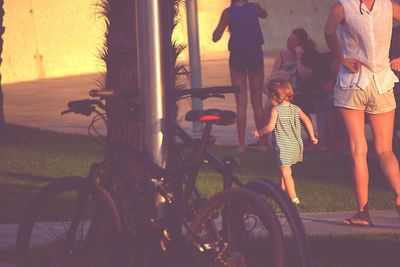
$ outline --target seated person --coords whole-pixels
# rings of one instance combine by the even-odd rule
[[[339,70],[339,63],[331,52],[322,53],[316,50],[303,53],[301,61],[303,65],[311,69],[312,73],[305,83],[306,93],[307,98],[312,102],[314,111],[317,119],[317,127],[318,137],[320,141],[319,148],[323,150],[327,149],[328,147],[340,149],[342,151],[346,149],[346,136],[342,121],[338,113],[333,104],[333,90],[336,82],[336,78]]]
[[[301,28],[293,29],[287,40],[287,45],[286,49],[281,51],[276,58],[274,64],[270,77],[270,79],[279,78],[283,78],[289,81],[293,88],[295,95],[295,103],[300,105],[302,109],[307,113],[310,113],[304,106],[308,104],[301,105],[296,101],[300,98],[300,94],[303,81],[307,79],[311,74],[311,70],[303,65],[301,61],[302,54],[306,51],[315,49],[316,45],[314,41],[310,39],[307,32]],[[272,106],[268,98],[265,104],[266,117],[267,121],[269,117],[269,112]],[[268,84],[268,80],[267,82],[264,84]]]
[[[389,56],[390,60],[396,59],[396,58],[400,57],[400,25],[393,27],[392,33],[391,46],[390,44]],[[397,133],[400,129],[400,106],[399,108],[400,102],[400,82],[396,83],[395,84],[394,89],[394,93],[397,105],[396,107],[395,114],[395,137]],[[393,148],[397,154],[400,154],[400,146],[399,142],[400,140],[397,138],[394,138],[394,144]],[[396,71],[394,71],[394,72],[399,79],[400,79],[400,72]]]

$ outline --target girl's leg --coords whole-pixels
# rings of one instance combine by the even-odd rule
[[[400,177],[399,164],[397,159],[393,152],[392,147],[393,135],[395,110],[385,113],[379,114],[369,115],[369,119],[373,134],[374,138],[374,143],[376,152],[378,156],[380,165],[382,170],[387,178],[390,184],[394,191],[396,198],[395,200],[398,207],[400,204]]]
[[[264,127],[266,123],[265,116],[265,112],[263,106],[263,96],[262,92],[264,84],[264,70],[263,66],[257,69],[249,71],[249,83],[251,102],[253,110],[255,123],[258,130]],[[259,147],[265,147],[267,143],[266,136],[259,138]]]
[[[281,169],[281,176],[284,183],[284,186],[291,200],[297,197],[297,193],[296,195],[294,180],[293,181],[291,166],[281,166],[280,171]]]
[[[239,86],[240,92],[235,95],[236,99],[237,126],[238,138],[239,143],[238,144],[238,151],[244,151],[245,147],[246,120],[247,116],[246,117],[247,105],[247,75],[246,71],[243,71],[231,68],[230,70],[231,82],[233,86]]]
[[[281,189],[286,192],[285,182],[284,181],[283,176],[281,176],[280,183]]]
[[[364,111],[358,110],[354,110],[343,108],[339,108],[343,118],[348,134],[350,145],[351,152],[353,163],[353,172],[355,184],[355,192],[358,205],[358,211],[363,211],[367,209],[368,201],[368,186],[369,178],[367,162],[367,143],[364,130],[365,126],[364,125],[365,116]]]

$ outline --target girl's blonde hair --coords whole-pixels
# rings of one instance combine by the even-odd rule
[[[288,81],[282,78],[275,78],[277,79],[272,79],[269,83],[267,88],[268,94],[272,100],[276,101],[279,104],[283,102],[285,100],[291,102],[293,99],[293,95],[294,95],[292,86],[291,85]]]

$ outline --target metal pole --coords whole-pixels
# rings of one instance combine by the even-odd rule
[[[191,88],[201,88],[202,86],[201,60],[200,57],[199,36],[198,25],[198,17],[197,0],[187,0],[186,3],[187,16],[188,32],[188,38],[189,56],[191,79]],[[192,109],[203,109],[203,104],[200,99],[192,98]],[[198,131],[202,129],[202,124],[195,122],[193,124],[193,131]]]
[[[138,39],[139,85],[143,94],[144,118],[144,126],[145,138],[144,142],[146,151],[152,156],[155,163],[161,166],[165,165],[165,153],[163,144],[162,123],[165,117],[164,77],[162,68],[163,62],[161,42],[160,21],[160,13],[158,0],[137,0]]]
[[[143,97],[144,135],[144,148],[152,157],[154,162],[164,168],[166,160],[166,145],[163,137],[165,114],[166,114],[165,105],[165,86],[163,68],[162,39],[160,17],[160,0],[136,0],[137,10],[138,53],[139,73],[139,85],[142,91]],[[155,201],[156,207],[161,207],[164,200],[161,196],[157,195]],[[161,216],[162,208],[158,208],[159,216]]]

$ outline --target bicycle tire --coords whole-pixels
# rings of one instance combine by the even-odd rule
[[[196,259],[197,266],[207,267],[216,266],[236,266],[259,267],[264,266],[281,267],[285,266],[285,258],[283,244],[283,234],[278,221],[272,209],[256,194],[244,188],[230,189],[218,193],[204,203],[204,205],[200,208],[191,225],[196,235],[202,242],[214,247],[210,253],[205,252],[201,252],[192,256]],[[248,227],[251,221],[246,221],[252,217],[254,224],[250,231]],[[256,223],[261,223],[260,225],[256,227]]]
[[[102,194],[95,190],[94,186],[87,178],[83,177],[70,176],[60,178],[51,183],[43,188],[37,193],[24,214],[18,229],[16,244],[17,267],[31,267],[36,266],[51,267],[66,267],[72,266],[76,267],[85,266],[105,266],[106,258],[107,253],[102,253],[105,248],[105,243],[88,242],[89,231],[93,228],[92,220],[100,207],[108,209],[109,205],[105,199],[98,195]],[[97,257],[99,255],[104,256],[104,260]],[[75,206],[69,204],[75,202]],[[107,229],[113,229],[112,226]]]
[[[280,213],[285,217],[280,217],[281,228],[286,228],[282,224],[286,223],[289,225],[293,240],[296,247],[296,253],[297,257],[291,257],[291,263],[287,266],[295,266],[308,267],[313,266],[311,251],[306,234],[304,226],[296,207],[294,206],[285,192],[281,190],[278,185],[271,181],[266,179],[255,179],[245,184],[245,187],[263,196],[264,199],[272,206],[279,207]],[[290,237],[286,237],[287,243],[290,243]]]

